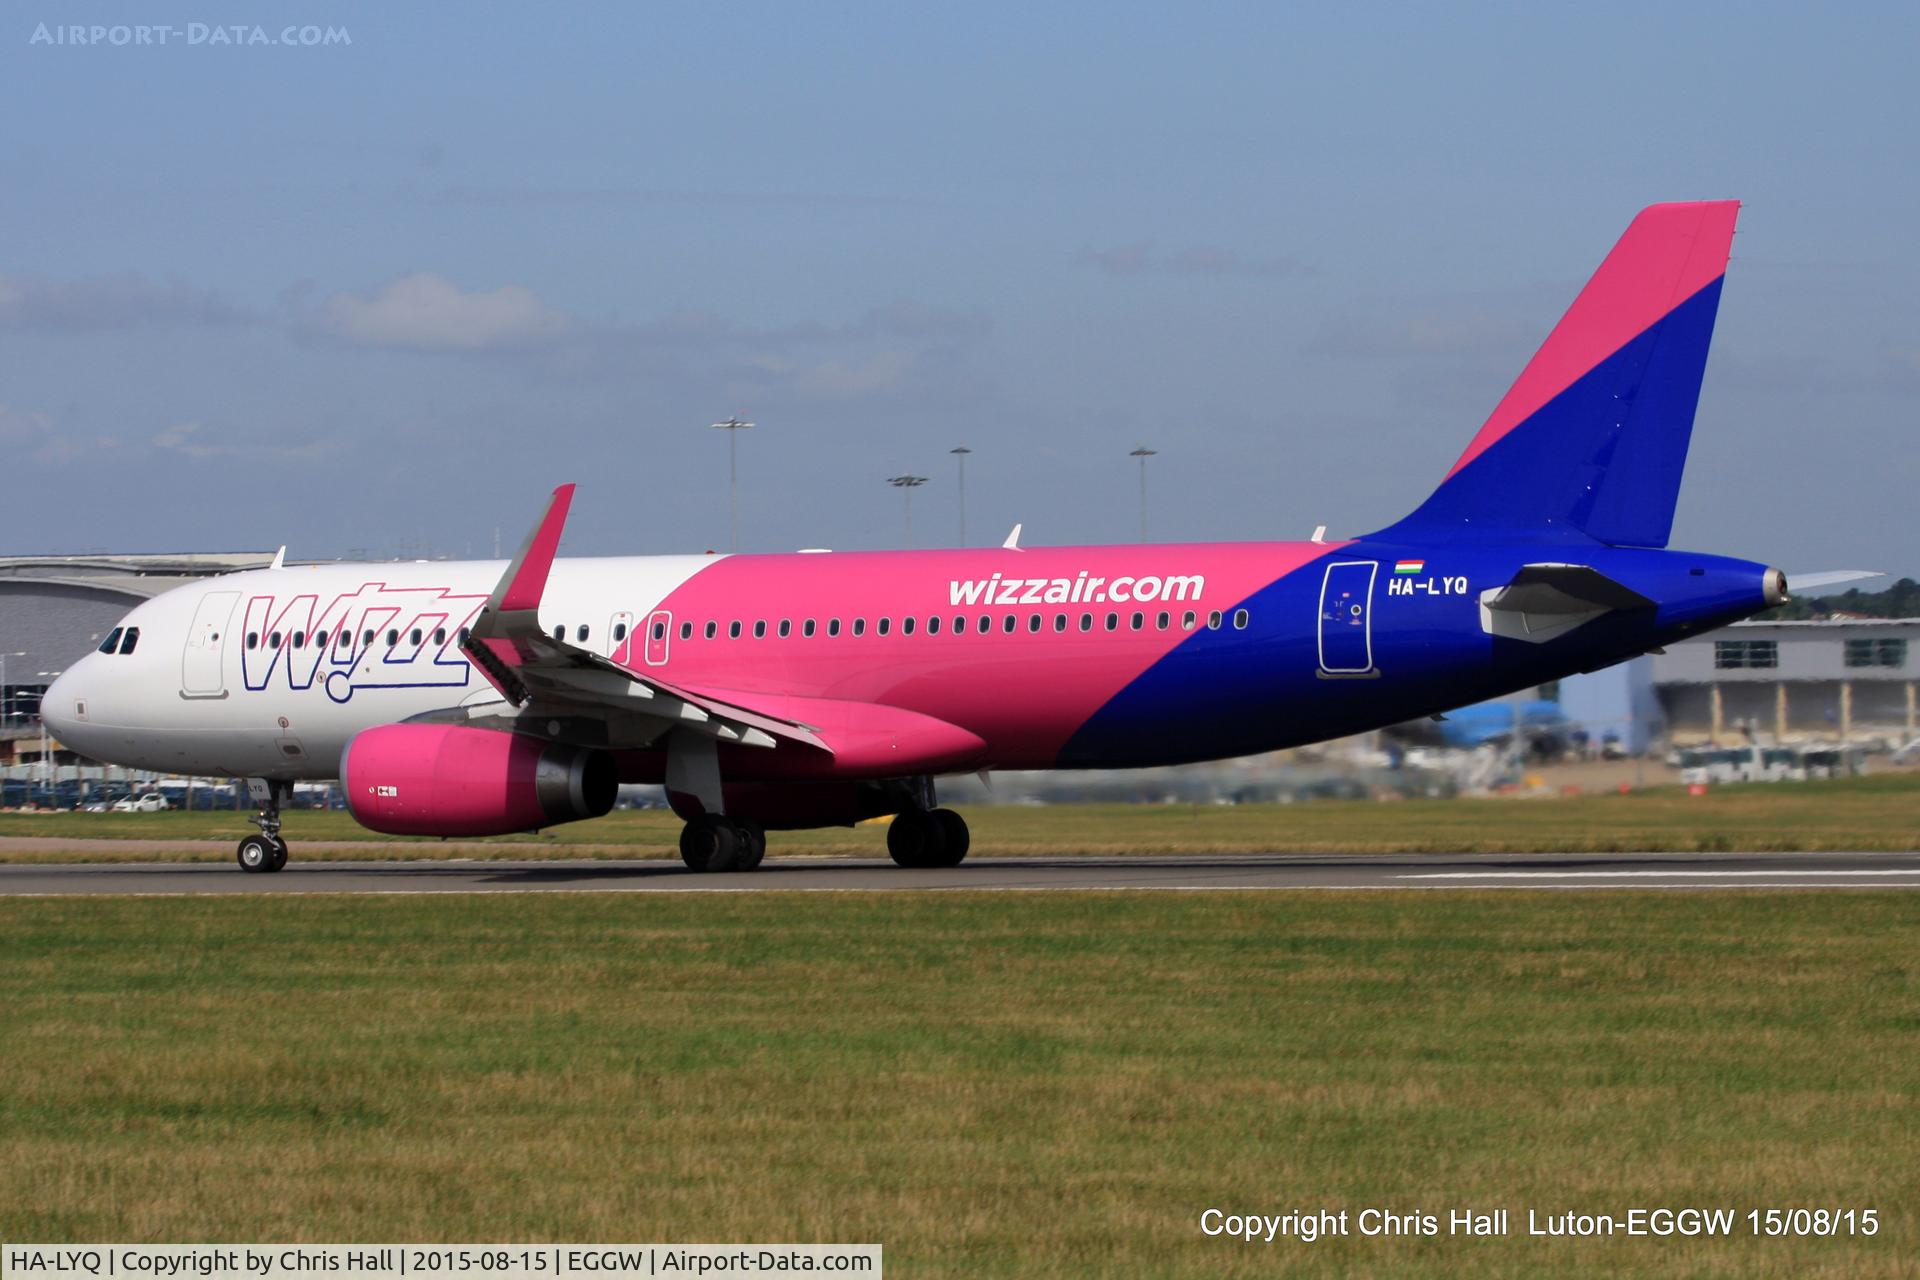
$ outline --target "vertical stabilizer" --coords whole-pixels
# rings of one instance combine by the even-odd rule
[[[1735,200],[1652,205],[1636,217],[1435,492],[1416,512],[1378,536],[1407,539],[1437,534],[1582,535],[1612,545],[1659,547],[1667,544],[1738,210]]]

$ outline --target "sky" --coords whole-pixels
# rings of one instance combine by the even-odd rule
[[[1860,567],[1920,575],[1920,316],[1918,10],[1914,6],[1093,4],[367,5],[10,3],[0,18],[0,447],[6,554],[274,549],[305,557],[510,554],[556,483],[579,482],[567,552],[611,555],[727,548],[727,437],[707,424],[739,413],[740,549],[901,546],[907,512],[889,476],[926,475],[911,503],[917,545],[961,540],[956,446],[966,445],[966,541],[996,543],[1019,520],[1029,545],[1133,540],[1141,519],[1136,447],[1149,447],[1149,531],[1157,541],[1354,535],[1394,521],[1436,484],[1635,211],[1658,200],[1744,200],[1673,543],[1805,570]],[[64,39],[71,24],[171,26],[163,44]]]

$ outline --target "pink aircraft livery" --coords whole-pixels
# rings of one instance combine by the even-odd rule
[[[1657,205],[1640,212],[1436,490],[1400,522],[1355,540],[948,550],[556,559],[574,488],[560,487],[513,562],[329,564],[248,571],[177,589],[140,605],[47,692],[43,715],[61,740],[85,755],[137,768],[247,779],[262,809],[237,858],[252,873],[285,866],[279,808],[295,779],[339,779],[355,819],[375,831],[408,836],[482,836],[528,831],[608,813],[621,783],[662,783],[684,825],[680,852],[696,872],[750,871],[763,857],[767,832],[893,816],[886,844],[902,867],[954,866],[968,853],[968,825],[936,800],[936,778],[992,770],[1149,766],[1230,757],[1353,734],[1605,666],[1755,613],[1786,598],[1783,573],[1746,560],[1666,549],[1738,209],[1729,201]]]

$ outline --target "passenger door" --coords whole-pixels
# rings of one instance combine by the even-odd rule
[[[184,648],[181,687],[184,695],[190,697],[220,698],[225,696],[223,656],[230,642],[227,631],[239,593],[235,591],[209,592],[202,597],[187,635]]]
[[[1319,605],[1319,666],[1322,673],[1330,675],[1359,675],[1372,673],[1370,618],[1370,600],[1378,565],[1375,561],[1331,563],[1326,568]]]

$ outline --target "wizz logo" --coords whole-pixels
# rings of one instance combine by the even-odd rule
[[[471,682],[471,664],[458,652],[460,630],[470,624],[488,598],[483,594],[454,594],[446,587],[398,588],[376,581],[323,601],[318,592],[291,597],[255,596],[248,599],[245,612],[242,675],[245,689],[258,692],[275,685],[303,691],[320,682],[330,700],[344,704],[359,689],[438,687],[463,688]]]

